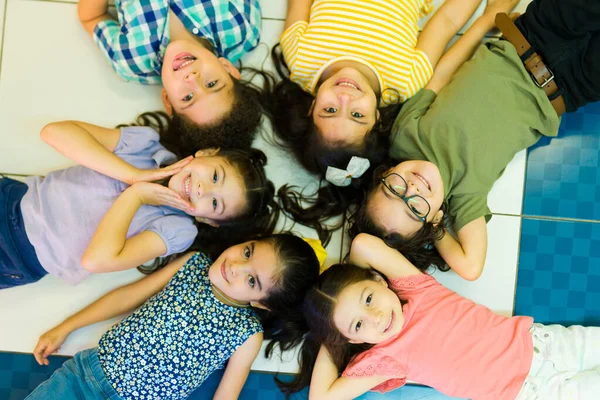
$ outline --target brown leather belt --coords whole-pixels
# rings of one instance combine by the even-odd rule
[[[496,25],[501,31],[504,38],[514,45],[525,67],[535,84],[545,92],[558,115],[562,115],[566,110],[563,97],[554,79],[554,74],[544,62],[541,56],[537,54],[525,37],[506,13],[498,13],[495,18]]]

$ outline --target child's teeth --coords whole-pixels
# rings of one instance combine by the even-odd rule
[[[190,177],[188,177],[187,179],[186,177],[185,186],[185,193],[187,198],[189,199],[190,195],[189,197],[189,189]]]

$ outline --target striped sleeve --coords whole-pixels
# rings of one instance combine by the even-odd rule
[[[285,61],[291,72],[294,68],[297,60],[299,44],[299,40],[306,30],[309,24],[305,21],[298,21],[293,24],[284,31],[280,39],[282,53]]]
[[[430,61],[425,53],[415,48],[414,60],[410,70],[410,75],[408,80],[407,91],[404,95],[405,95],[404,101],[413,96],[420,90],[425,87],[430,80],[433,74],[433,68]]]

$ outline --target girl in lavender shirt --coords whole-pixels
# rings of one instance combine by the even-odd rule
[[[51,172],[45,177],[38,176],[26,178],[26,183],[0,177],[0,289],[35,282],[49,272],[72,284],[77,284],[93,273],[110,272],[134,268],[155,258],[184,252],[194,241],[199,232],[209,233],[214,245],[212,251],[220,251],[244,235],[271,232],[277,216],[269,211],[274,191],[272,183],[266,179],[264,168],[266,157],[261,151],[205,149],[180,160],[160,143],[158,133],[148,126],[131,126],[118,129],[108,129],[81,122],[66,121],[49,124],[42,129],[41,138],[61,153],[81,165]],[[165,186],[157,183],[165,180]]]

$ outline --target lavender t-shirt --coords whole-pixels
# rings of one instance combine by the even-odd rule
[[[80,260],[101,220],[117,198],[129,185],[82,166],[75,166],[52,172],[45,177],[28,177],[26,182],[29,188],[21,202],[21,206],[26,232],[41,264],[50,274],[55,275],[69,283],[76,284],[87,278],[91,274],[81,266]],[[127,233],[128,238],[144,231],[156,232],[164,240],[167,250],[164,256],[184,251],[191,245],[198,232],[191,217],[170,207],[143,205],[136,213]],[[121,135],[114,152],[118,156],[130,164],[141,169],[152,169],[173,163],[176,159],[175,155],[164,148],[159,142],[159,135],[150,127],[126,127],[121,129]]]

